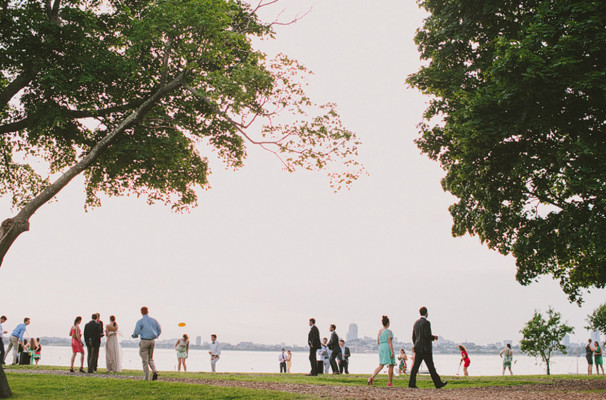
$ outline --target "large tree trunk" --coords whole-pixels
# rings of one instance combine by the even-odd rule
[[[122,132],[140,122],[147,113],[164,95],[182,85],[187,72],[183,72],[176,78],[170,82],[163,85],[126,118],[113,130],[109,133],[95,145],[91,151],[76,164],[70,168],[54,182],[48,186],[39,194],[23,207],[15,217],[6,219],[0,226],[0,267],[4,257],[17,237],[22,233],[29,230],[29,219],[39,208],[59,193],[71,180],[93,164],[98,158]]]
[[[12,396],[12,393],[10,388],[4,371],[1,365],[0,366],[0,399],[3,399],[8,398]]]

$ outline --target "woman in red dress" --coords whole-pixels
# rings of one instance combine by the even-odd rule
[[[464,376],[468,376],[468,368],[470,364],[470,360],[467,352],[465,347],[463,345],[459,345],[458,347],[461,352],[462,358],[461,358],[459,367],[459,369],[462,362],[463,364],[463,368]]]
[[[79,370],[80,372],[84,373],[86,372],[83,367],[84,359],[84,349],[82,339],[82,335],[79,326],[82,320],[81,315],[75,318],[74,324],[70,331],[70,335],[72,339],[71,344],[73,353],[71,361],[71,367],[70,372],[74,373],[74,363],[77,353],[81,353],[81,366]]]

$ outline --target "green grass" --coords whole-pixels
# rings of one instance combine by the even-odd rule
[[[315,377],[308,377],[302,374],[225,373],[181,372],[160,372],[160,382],[145,382],[137,380],[91,379],[80,374],[73,376],[59,376],[10,373],[11,370],[68,370],[68,368],[43,366],[11,366],[6,368],[13,389],[21,396],[31,396],[15,398],[40,398],[40,394],[32,395],[40,387],[43,393],[57,393],[58,397],[72,399],[95,396],[91,398],[110,398],[123,397],[125,393],[133,394],[134,398],[165,398],[169,392],[171,399],[221,399],[256,398],[260,399],[309,398],[297,396],[292,393],[271,392],[249,389],[214,387],[216,386],[194,384],[193,381],[201,379],[209,380],[280,383],[318,385],[366,386],[369,375],[322,375]],[[494,387],[549,384],[557,381],[574,380],[588,380],[603,379],[602,377],[582,375],[515,375],[513,376],[491,376],[477,377],[443,376],[449,383],[445,390],[461,388]],[[420,375],[416,385],[421,388],[434,388],[430,376]],[[407,387],[409,376],[401,377],[395,376],[393,384],[397,387]],[[115,375],[142,377],[142,371],[139,370],[127,370]],[[384,373],[375,379],[375,385],[381,387],[386,385],[387,377]],[[161,381],[170,378],[185,380],[192,380],[192,384]],[[113,375],[100,370],[98,375]]]
[[[201,399],[210,400],[245,399],[260,400],[313,399],[313,397],[282,392],[241,388],[229,388],[204,385],[155,381],[155,382],[135,380],[103,379],[96,379],[83,376],[64,376],[41,374],[33,374],[11,373],[7,370],[7,375],[14,399],[56,399],[69,400],[92,399],[123,399],[142,400],[152,399],[197,400]]]

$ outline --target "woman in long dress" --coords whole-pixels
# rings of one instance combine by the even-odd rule
[[[177,353],[178,365],[178,371],[180,371],[182,365],[185,373],[187,371],[186,362],[187,357],[188,359],[189,344],[188,335],[183,333],[183,337],[178,340],[175,345],[175,349]]]
[[[374,382],[374,378],[378,375],[386,364],[388,367],[388,381],[387,386],[392,388],[393,372],[395,361],[395,356],[393,346],[393,334],[391,330],[389,330],[390,322],[388,317],[384,315],[382,319],[383,328],[378,333],[377,342],[379,346],[379,359],[380,365],[375,370],[367,383],[372,386]]]
[[[290,350],[288,350],[287,353],[286,363],[287,369],[287,373],[290,373],[290,371],[292,363],[292,354]]]
[[[79,326],[82,320],[82,316],[77,316],[72,327],[70,331],[71,343],[73,355],[72,354],[70,372],[74,373],[74,362],[77,354],[80,353],[81,355],[81,366],[78,372],[86,373],[83,367],[84,359],[84,348],[82,340],[82,335]]]
[[[116,318],[112,315],[110,318],[110,323],[106,324],[105,331],[106,341],[105,345],[106,357],[106,370],[109,372],[121,372],[121,351],[119,342],[118,337],[118,325],[116,322]]]

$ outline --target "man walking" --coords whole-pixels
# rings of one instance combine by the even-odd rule
[[[328,347],[331,351],[330,358],[330,364],[334,375],[335,374],[339,374],[339,371],[336,360],[339,356],[340,359],[339,337],[336,332],[336,325],[331,324],[329,329],[331,333],[330,339],[328,343]]]
[[[149,369],[151,368],[153,374],[152,376],[152,380],[157,380],[158,375],[153,356],[155,344],[155,339],[160,336],[162,331],[160,325],[156,319],[149,317],[147,307],[142,307],[141,310],[142,317],[136,324],[132,337],[136,338],[140,336],[139,353],[142,360],[143,371],[145,381],[150,379]]]
[[[345,342],[342,338],[339,342],[340,346],[339,367],[339,371],[341,374],[346,373],[344,374],[349,374],[348,368],[349,362],[349,358],[351,355],[349,347],[345,347]]]
[[[442,381],[435,369],[432,352],[432,341],[437,340],[437,336],[432,335],[431,326],[430,322],[427,320],[428,312],[426,307],[421,307],[419,311],[421,316],[414,324],[412,339],[414,345],[415,359],[411,372],[409,383],[409,388],[417,388],[416,383],[416,378],[421,362],[424,361],[429,371],[434,384],[437,389],[444,387],[447,383],[446,381]]]
[[[280,356],[279,354],[280,373],[286,373],[287,368],[286,367],[286,361],[287,357],[285,351],[285,349],[282,349]]]
[[[97,313],[91,315],[91,321],[86,324],[84,328],[84,338],[87,348],[87,359],[88,373],[95,373],[97,365],[101,340],[102,331],[97,321]]]
[[[327,338],[323,338],[321,346],[321,360],[323,361],[324,367],[324,374],[328,374],[330,370],[330,360],[329,362],[330,354],[330,349],[328,349],[327,343],[328,339]]]
[[[4,334],[8,333],[8,331],[4,331],[2,324],[8,319],[4,315],[0,317],[0,365],[4,365],[5,351],[3,339],[4,339]]]
[[[13,331],[9,339],[10,340],[8,348],[5,354],[5,359],[12,348],[13,351],[13,365],[17,364],[18,354],[19,348],[22,343],[23,345],[23,337],[27,327],[30,323],[30,318],[24,318],[24,323],[18,325]]]
[[[313,318],[309,318],[309,324],[311,328],[308,334],[308,344],[310,348],[310,353],[309,358],[311,366],[311,372],[306,376],[317,376],[318,374],[317,367],[318,369],[317,356],[317,352],[321,347],[320,337],[319,330],[315,325],[316,320]]]
[[[211,365],[211,368],[212,372],[216,372],[216,365],[220,358],[221,353],[220,344],[217,340],[217,336],[216,334],[212,334],[211,336],[211,340],[210,349],[209,353],[211,357],[210,361]]]

